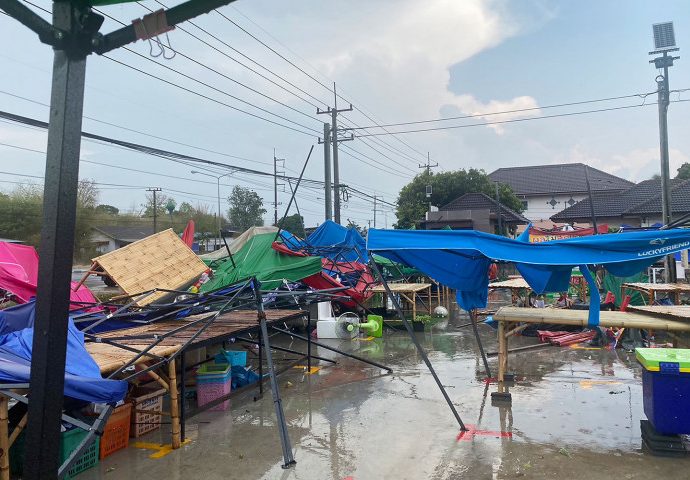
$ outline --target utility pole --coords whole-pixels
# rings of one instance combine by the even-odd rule
[[[377,228],[377,212],[380,211],[383,213],[383,210],[378,210],[377,206],[378,196],[374,194],[373,201],[373,224],[374,228]]]
[[[153,228],[154,234],[157,233],[157,192],[161,192],[161,188],[157,187],[151,187],[147,189],[148,192],[152,192],[153,198]]]
[[[670,102],[669,79],[669,73],[668,68],[672,66],[674,61],[680,58],[669,55],[669,52],[679,51],[675,44],[675,36],[672,22],[653,25],[655,50],[648,54],[653,55],[663,54],[648,62],[654,64],[655,68],[663,70],[663,74],[656,76],[658,99],[660,145],[660,159],[662,218],[662,224],[669,225],[672,219],[670,184],[669,160],[668,123],[667,115]],[[674,283],[676,279],[675,259],[673,255],[667,255],[664,261],[664,274],[666,283]]]
[[[274,203],[274,225],[278,227],[278,207],[280,204],[278,201],[278,186],[284,186],[284,184],[278,184],[278,174],[284,175],[286,173],[283,171],[278,171],[278,162],[282,162],[282,166],[284,169],[285,163],[284,165],[285,159],[276,158],[275,151],[274,147],[274,154],[273,158],[274,168]]]
[[[325,220],[332,220],[332,196],[331,173],[331,140],[330,129],[331,127],[329,123],[324,123],[324,135],[323,142],[321,138],[318,139],[319,144],[324,143],[324,182],[325,204]]]
[[[333,188],[334,210],[334,221],[339,224],[341,220],[340,215],[340,186],[339,171],[338,148],[338,143],[345,141],[350,141],[354,139],[354,135],[351,134],[350,137],[342,137],[338,136],[337,117],[339,113],[353,110],[352,104],[346,109],[338,109],[337,103],[336,85],[334,81],[334,86],[333,90],[334,96],[334,108],[329,107],[327,110],[320,110],[317,106],[317,114],[331,114],[331,139],[333,155]]]
[[[495,193],[497,208],[497,223],[498,235],[504,236],[503,235],[502,211],[499,192],[499,183],[495,181]]]
[[[428,182],[426,186],[426,198],[430,200],[428,200],[428,209],[429,215],[431,212],[431,204],[432,186],[430,180],[431,172],[431,168],[439,167],[438,162],[432,165],[430,161],[430,154],[428,151],[427,156],[427,164],[419,164],[419,169],[425,169]]]
[[[588,193],[589,200],[590,206],[590,212],[594,233],[592,234],[597,235],[598,233],[598,227],[595,212],[594,202],[588,173],[589,167],[585,163],[584,167],[586,186]]]

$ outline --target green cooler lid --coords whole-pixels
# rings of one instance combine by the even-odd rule
[[[690,372],[690,349],[660,348],[635,348],[636,358],[644,368],[650,371],[660,371],[660,363],[667,363],[678,364],[679,372]]]

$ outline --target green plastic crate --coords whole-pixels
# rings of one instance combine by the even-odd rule
[[[646,370],[656,372],[660,371],[660,364],[677,364],[679,373],[690,373],[690,349],[660,348],[635,348],[636,358]]]
[[[64,477],[64,479],[69,479],[73,478],[78,474],[98,464],[100,437],[96,436],[94,441],[76,461]],[[79,428],[76,428],[62,432],[60,448],[60,463],[64,462],[77,447],[86,436],[87,432]],[[10,449],[10,470],[13,475],[22,475],[25,456],[24,441],[24,431],[17,438]]]

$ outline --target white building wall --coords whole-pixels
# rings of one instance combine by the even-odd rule
[[[586,195],[548,195],[530,196],[522,199],[527,202],[527,208],[522,214],[533,222],[549,221],[552,216],[571,206],[571,203],[568,203],[571,199],[578,202],[586,198]],[[549,203],[553,198],[554,202],[556,202],[553,206]]]
[[[107,253],[114,250],[118,248],[117,244],[112,238],[105,235],[97,231],[91,231],[91,243],[96,244],[96,251],[102,254]]]

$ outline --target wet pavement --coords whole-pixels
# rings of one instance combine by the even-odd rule
[[[688,479],[690,460],[656,457],[641,451],[639,421],[643,418],[641,372],[631,353],[598,349],[547,347],[510,356],[510,366],[518,375],[518,382],[511,390],[513,400],[510,406],[492,407],[490,393],[497,385],[486,383],[482,365],[470,328],[456,328],[468,320],[460,316],[417,334],[464,422],[472,429],[459,439],[460,428],[412,343],[403,331],[385,331],[383,339],[323,342],[393,367],[393,374],[316,347],[315,354],[339,360],[337,365],[321,363],[318,371],[310,375],[296,367],[280,377],[281,394],[297,466],[282,470],[282,455],[270,391],[255,403],[250,393],[234,398],[228,412],[204,412],[187,423],[189,442],[179,450],[168,453],[152,449],[158,442],[169,442],[169,426],[138,440],[149,443],[149,449],[130,447],[105,459],[95,468],[80,475],[80,479],[144,480],[149,479],[352,479],[476,479],[555,478]],[[495,331],[482,324],[481,331],[487,351],[496,351]],[[299,341],[274,336],[274,343],[304,349]],[[511,347],[535,343],[536,339],[520,338],[511,341]],[[489,365],[496,368],[495,357]]]

